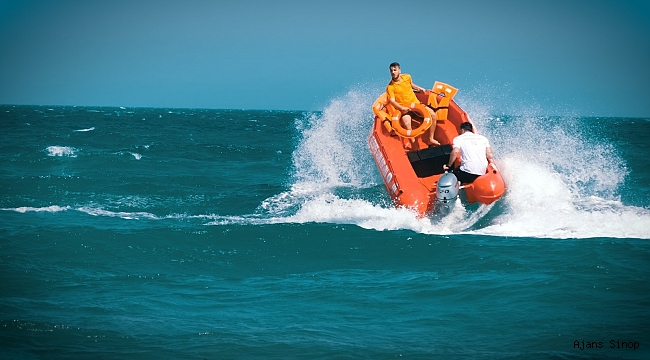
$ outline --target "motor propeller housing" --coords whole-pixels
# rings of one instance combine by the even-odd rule
[[[456,176],[452,173],[446,173],[441,176],[437,184],[436,200],[445,203],[455,200],[458,195],[459,191],[459,183]]]

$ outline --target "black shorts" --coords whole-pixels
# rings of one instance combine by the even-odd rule
[[[471,183],[477,179],[480,175],[473,174],[463,171],[458,168],[454,168],[452,171],[456,176],[458,180],[462,183]]]
[[[410,115],[412,119],[419,120],[417,121],[422,121],[424,119],[420,114],[413,111],[408,111],[406,115]]]

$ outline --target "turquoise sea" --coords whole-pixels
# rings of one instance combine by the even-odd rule
[[[490,206],[460,204],[422,220],[409,210],[393,208],[366,143],[372,121],[371,104],[377,94],[350,90],[317,112],[52,106],[0,105],[0,359],[605,359],[650,359],[650,119],[549,116],[534,110],[506,114],[459,95],[458,101],[490,141],[508,188],[504,198]]]

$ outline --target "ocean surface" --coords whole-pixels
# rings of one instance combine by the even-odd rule
[[[650,119],[553,116],[527,109],[507,114],[460,94],[456,99],[490,141],[508,188],[503,198],[491,206],[458,204],[421,219],[409,210],[393,208],[366,143],[372,121],[371,103],[378,94],[354,90],[333,99],[318,112],[51,106],[0,106],[0,359],[646,359],[650,357]]]

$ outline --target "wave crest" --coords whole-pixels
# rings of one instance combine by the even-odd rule
[[[63,157],[76,157],[76,149],[71,147],[61,146],[50,146],[46,148],[46,150],[48,152],[48,156],[56,157],[54,156]]]

